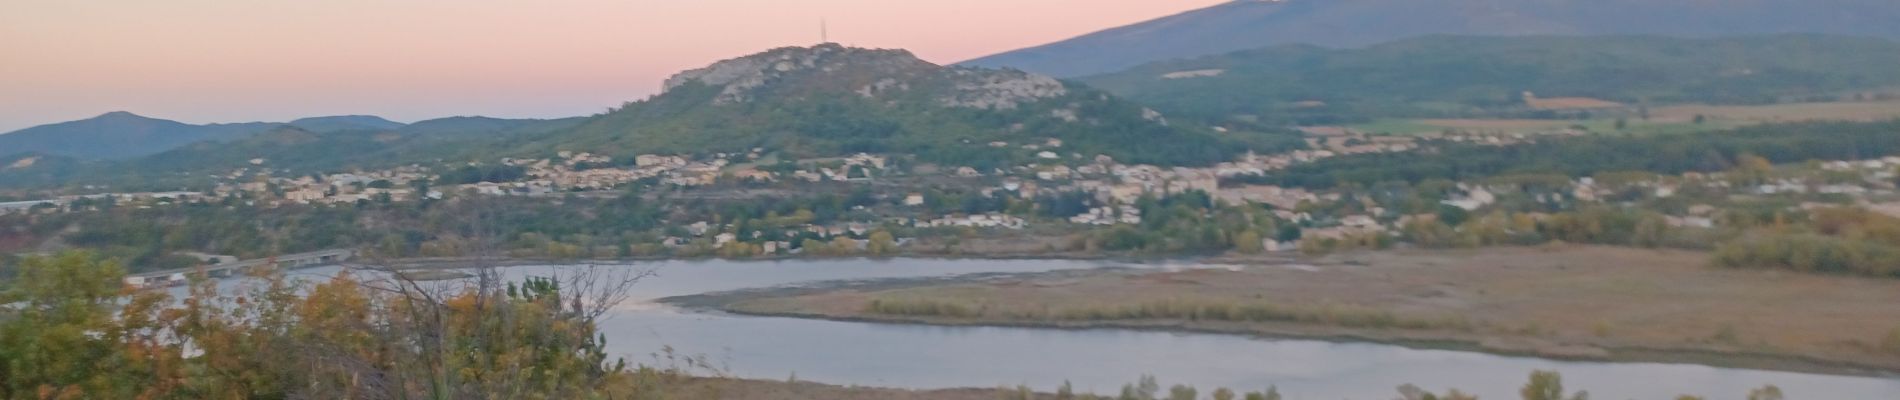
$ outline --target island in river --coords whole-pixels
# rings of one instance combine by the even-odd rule
[[[1892,343],[1900,325],[1900,281],[1773,271],[1709,268],[1706,253],[1561,245],[1466,251],[1406,251],[1342,254],[1301,262],[1229,258],[1227,269],[1074,271],[852,283],[829,286],[768,289],[669,299],[675,303],[743,314],[927,324],[1150,329],[1368,341],[1568,359],[1685,362],[1734,367],[1884,376],[1900,370],[1900,352]]]

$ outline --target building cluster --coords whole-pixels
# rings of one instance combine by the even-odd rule
[[[224,197],[242,193],[249,194],[251,198],[278,198],[286,202],[301,204],[352,204],[362,201],[408,201],[418,197],[441,198],[443,193],[431,190],[418,194],[416,183],[430,178],[427,169],[419,166],[406,166],[393,169],[368,172],[304,176],[295,178],[265,177],[238,184],[221,184],[213,190],[215,196]]]

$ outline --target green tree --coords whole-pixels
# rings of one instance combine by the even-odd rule
[[[1189,386],[1176,384],[1169,389],[1169,395],[1168,400],[1198,400],[1198,391],[1194,388]]]
[[[868,236],[866,249],[871,255],[882,256],[894,254],[898,251],[896,242],[892,234],[887,231],[880,230],[872,233]]]
[[[1773,385],[1769,385],[1751,391],[1746,400],[1784,400],[1783,392],[1777,387]]]
[[[71,252],[52,257],[31,257],[20,262],[18,275],[6,292],[0,294],[0,304],[11,304],[11,315],[0,319],[0,357],[5,357],[0,369],[0,398],[133,398],[141,393],[136,386],[145,381],[125,368],[137,362],[119,343],[127,332],[114,326],[114,299],[118,298],[124,269],[116,262],[99,260],[91,253]]]
[[[1213,400],[1235,400],[1236,396],[1234,392],[1227,388],[1219,388],[1211,394]]]
[[[1233,246],[1235,250],[1243,254],[1257,254],[1264,251],[1264,244],[1263,240],[1259,234],[1251,230],[1246,230],[1238,233],[1233,236]]]
[[[1579,392],[1570,397],[1566,398],[1561,376],[1558,372],[1540,370],[1532,373],[1529,381],[1520,391],[1523,400],[1585,400],[1589,397],[1586,392]]]

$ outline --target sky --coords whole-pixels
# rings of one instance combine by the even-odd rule
[[[928,61],[947,64],[1217,4],[1228,0],[217,0],[0,0],[0,132],[120,111],[192,123],[282,121],[308,116],[370,114],[402,122],[459,115],[542,118],[588,115],[657,93],[661,80],[676,72],[776,47],[819,43],[821,19],[828,21],[830,40],[852,46],[909,49]]]

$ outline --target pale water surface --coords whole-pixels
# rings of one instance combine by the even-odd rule
[[[1748,389],[1768,384],[1780,385],[1791,399],[1900,399],[1900,379],[1820,375],[1671,364],[1568,362],[1457,351],[1427,350],[1377,344],[1261,339],[1231,335],[1181,334],[1111,330],[1076,331],[1012,328],[910,326],[742,316],[679,310],[650,302],[662,297],[830,280],[938,276],[992,272],[1028,272],[1120,266],[1151,268],[1189,268],[1193,265],[1134,265],[1076,261],[981,260],[897,260],[640,262],[623,268],[655,269],[659,275],[638,285],[636,299],[602,323],[612,351],[626,355],[630,362],[654,363],[653,355],[668,345],[683,354],[706,356],[741,378],[797,379],[829,383],[912,388],[988,387],[1023,384],[1048,391],[1068,380],[1081,389],[1109,395],[1145,374],[1154,374],[1165,384],[1184,383],[1203,388],[1228,387],[1244,391],[1276,386],[1291,399],[1349,399],[1382,400],[1396,397],[1395,387],[1409,382],[1439,392],[1453,387],[1491,399],[1513,399],[1531,370],[1559,370],[1570,388],[1590,390],[1594,399],[1671,399],[1680,394],[1697,394],[1713,399],[1743,399]],[[509,276],[541,275],[572,267],[520,267],[507,269]],[[301,276],[324,276],[335,269],[298,271]]]

